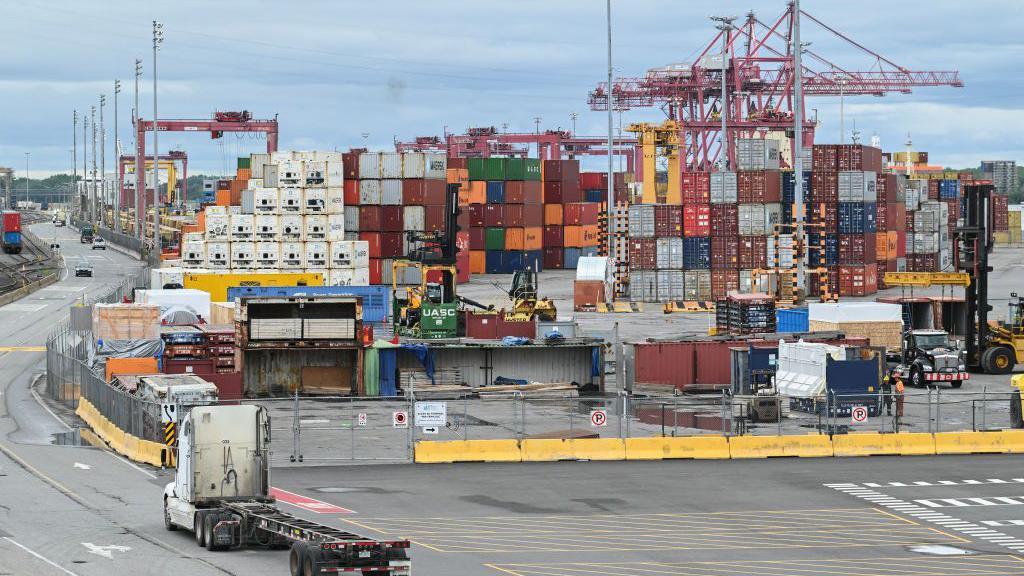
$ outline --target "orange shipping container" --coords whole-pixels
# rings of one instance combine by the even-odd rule
[[[200,231],[205,231],[206,227],[205,226],[205,209],[197,212],[197,226]]]
[[[458,169],[452,168],[448,168],[446,171],[446,179],[447,183],[459,183],[459,173]]]
[[[468,183],[460,183],[458,196],[459,200],[459,205],[465,207],[470,204],[471,196],[471,192]]]
[[[251,177],[251,168],[237,168],[237,180],[248,181]]]
[[[182,228],[182,233],[193,233],[204,232],[198,225],[184,225]]]
[[[215,204],[218,206],[230,206],[231,191],[229,190],[216,190]]]
[[[896,260],[899,256],[900,234],[896,231],[890,231],[885,234],[887,241],[887,248],[888,260]]]
[[[110,382],[113,376],[131,374],[159,374],[158,362],[156,358],[149,357],[147,358],[109,358],[106,362],[106,381]]]
[[[470,250],[470,270],[471,274],[486,274],[486,250]]]
[[[888,252],[888,233],[878,233],[876,236],[876,257],[877,261],[887,261],[893,257]]]
[[[598,245],[598,225],[585,225],[583,226],[563,226],[564,236],[563,246],[567,247],[573,247],[578,248]]]
[[[563,225],[563,206],[560,204],[544,204],[544,225]]]
[[[521,227],[509,227],[505,229],[505,250],[525,250],[524,245],[525,229]]]
[[[469,204],[487,204],[486,193],[486,181],[472,181],[470,184],[470,193]]]
[[[543,227],[528,227],[524,229],[524,234],[523,249],[528,251],[541,250],[543,249]]]

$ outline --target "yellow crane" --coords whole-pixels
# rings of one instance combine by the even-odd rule
[[[681,183],[679,125],[674,121],[668,120],[659,125],[647,123],[635,123],[628,126],[625,130],[636,134],[642,153],[642,202],[646,204],[657,203],[656,169],[658,157],[665,157],[667,161],[667,185],[665,202],[669,204],[682,204]]]

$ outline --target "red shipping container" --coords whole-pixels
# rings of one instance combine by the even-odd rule
[[[359,240],[368,242],[368,254],[370,258],[381,258],[381,232],[359,232]]]
[[[711,282],[712,298],[716,300],[725,298],[729,291],[735,291],[739,289],[739,275],[738,271],[732,270],[711,270]],[[728,366],[728,362],[725,362],[726,366]],[[703,364],[703,357],[701,361]]]
[[[698,237],[711,235],[711,207],[707,204],[685,204],[682,209],[683,223],[683,235],[686,237]]]
[[[238,400],[242,398],[242,376],[240,372],[227,372],[225,373],[203,374],[203,379],[212,383],[218,388],[218,396],[220,400]]]
[[[359,175],[359,153],[355,152],[342,153],[342,159],[344,178],[345,184],[349,181],[358,181]]]
[[[578,187],[579,181],[579,162],[576,160],[544,160],[542,168],[543,170],[543,180],[546,182],[554,182],[554,181],[575,183]]]
[[[815,203],[821,203],[834,204],[838,202],[838,172],[816,171],[812,173],[812,198]]]
[[[682,174],[681,187],[682,185],[682,200],[684,204],[704,204],[709,203],[710,179],[710,174],[706,172],[687,172]]]
[[[730,349],[738,344],[734,341],[699,341],[693,343],[695,366],[695,385],[703,389],[713,389],[729,387],[731,378]],[[738,273],[732,272],[724,272],[724,274],[737,274],[736,281],[737,287],[729,290],[738,290]],[[720,424],[713,429],[722,430]],[[731,285],[731,279],[726,284]]]
[[[544,225],[544,209],[542,204],[536,203],[538,204],[522,204],[522,214],[522,226],[527,227],[539,227]]]
[[[503,215],[504,225],[507,227],[520,227],[524,226],[523,221],[523,204],[512,204],[506,203],[503,207]]]
[[[939,200],[939,180],[928,180],[928,199],[935,200]]]
[[[563,181],[561,185],[562,203],[574,203],[583,202],[585,199],[582,189],[579,187],[578,182],[573,182]]]
[[[838,202],[819,203],[816,201],[810,209],[807,220],[810,223],[818,226],[820,231],[822,224],[826,233],[834,233],[838,228]]]
[[[656,205],[654,209],[655,219],[655,237],[680,237],[682,233],[682,207],[674,205]]]
[[[404,234],[401,232],[383,232],[380,236],[380,253],[382,258],[399,258],[405,256],[404,251]]]
[[[522,197],[523,195],[522,203],[527,205],[542,204],[543,200],[543,183],[539,181],[525,181],[521,182],[523,189]]]
[[[487,204],[485,207],[485,225],[488,227],[505,227],[504,212],[504,205],[498,204]]]
[[[836,145],[816,145],[812,146],[812,172],[816,173],[820,171],[834,171],[838,170],[838,150]]]
[[[781,198],[781,173],[773,170],[759,170],[757,171],[741,171],[737,173],[738,191],[738,203],[766,203],[779,202]]]
[[[424,207],[424,225],[425,231],[439,231],[443,232],[445,227],[445,219],[446,213],[445,206],[428,205]]]
[[[711,241],[711,269],[734,270],[738,268],[738,263],[739,237],[712,236]]]
[[[598,225],[599,204],[595,203],[565,203],[563,211],[563,225]],[[657,221],[657,206],[656,208],[656,223]]]
[[[490,314],[470,311],[465,314],[466,322],[466,336],[469,338],[494,340],[498,339],[497,333],[498,319],[498,314]]]
[[[357,206],[360,204],[359,191],[359,180],[345,180],[343,186],[343,198],[345,206]]]
[[[470,223],[469,212],[462,208],[456,218],[457,225],[459,226],[460,230],[468,230],[470,227]]]
[[[447,198],[447,185],[446,180],[428,179],[424,181],[423,204],[433,206],[445,206]]]
[[[504,187],[505,193],[504,200],[506,204],[521,204],[524,200],[524,181],[506,181]]]
[[[642,270],[653,270],[657,269],[657,247],[655,238],[633,238],[629,240],[629,261],[631,269]]]
[[[365,231],[377,231],[382,230],[382,220],[380,206],[361,206],[359,209],[359,222],[360,230]]]
[[[449,156],[447,159],[447,169],[467,169],[467,159],[462,157],[455,157]]]
[[[563,203],[562,183],[558,181],[545,181],[543,184],[543,203]]]
[[[559,246],[547,246],[547,244],[543,250],[543,263],[544,269],[563,269],[563,249]]]
[[[470,204],[468,211],[463,211],[469,213],[469,226],[482,227],[486,226],[485,208],[485,204]]]
[[[878,202],[876,205],[876,230],[879,232],[884,232],[888,230],[889,223],[888,214],[888,205]]]
[[[381,225],[380,230],[387,232],[402,232],[404,229],[403,206],[380,206],[380,215]]]
[[[738,263],[740,269],[747,269],[766,268],[768,264],[767,261],[767,238],[764,236],[744,236],[739,238],[738,247]]]
[[[481,227],[469,227],[470,249],[473,250],[486,250],[485,233],[485,228]]]
[[[371,285],[378,285],[383,284],[383,261],[378,258],[371,258],[369,261],[369,280]]]
[[[564,239],[564,230],[562,226],[558,225],[544,226],[543,244],[546,248],[550,247],[557,248],[560,254]]]
[[[581,172],[579,175],[580,187],[585,190],[607,190],[608,181],[606,172]]]
[[[401,181],[402,189],[402,201],[403,205],[423,205],[425,182],[423,179],[404,179]]]
[[[875,171],[877,172],[882,170],[882,155],[880,149],[858,144],[838,145],[838,161],[837,166],[839,171]]]
[[[902,258],[906,257],[906,232],[902,230],[897,232],[898,238],[896,245],[896,254],[897,258]]]
[[[21,232],[21,216],[20,212],[14,211],[4,211],[2,218],[2,232]]]
[[[839,266],[839,296],[866,296],[877,292],[877,266]]]
[[[711,236],[738,236],[738,206],[735,204],[712,204],[710,211],[710,226]]]
[[[809,294],[815,297],[822,296],[826,283],[829,294],[834,295],[838,294],[839,286],[838,277],[838,268],[834,267],[829,267],[826,274],[809,274]]]
[[[469,282],[471,278],[470,263],[470,257],[469,252],[459,252],[456,257],[456,282],[460,284],[464,284]]]
[[[877,254],[876,233],[866,233],[864,234],[838,234],[838,257],[840,265],[857,265],[872,264],[877,261]]]
[[[163,373],[168,374],[192,374],[203,375],[216,374],[216,361],[212,359],[200,359],[177,360],[166,358],[162,358]]]

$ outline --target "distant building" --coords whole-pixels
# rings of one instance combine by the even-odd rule
[[[982,161],[980,165],[980,170],[983,178],[991,180],[997,193],[1007,195],[1016,190],[1018,185],[1016,164],[1015,161],[1006,160],[1002,161]]]

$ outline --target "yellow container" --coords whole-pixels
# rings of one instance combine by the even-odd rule
[[[1006,244],[1010,243],[1010,236],[1009,232],[1003,231],[998,232],[993,232],[993,242],[996,244]]]
[[[216,271],[204,273],[194,273],[184,274],[183,288],[191,288],[205,291],[211,294],[211,302],[227,302],[228,287],[246,287],[261,286],[265,287],[310,286],[322,286],[324,282],[323,274],[317,273],[224,273]]]

